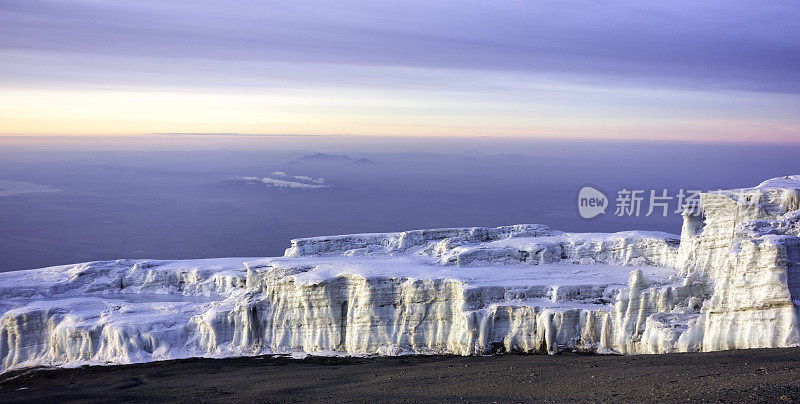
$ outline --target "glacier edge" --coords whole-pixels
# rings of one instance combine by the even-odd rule
[[[518,225],[493,228],[458,228],[294,239],[283,257],[191,260],[115,260],[0,273],[0,363],[3,371],[30,366],[73,366],[85,364],[119,364],[200,356],[215,357],[285,353],[360,355],[439,354],[467,355],[509,351],[555,353],[564,350],[604,353],[637,354],[800,346],[800,176],[774,178],[752,188],[703,193],[698,210],[686,209],[680,237],[661,232],[565,233],[540,225]]]

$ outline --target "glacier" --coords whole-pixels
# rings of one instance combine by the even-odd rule
[[[660,232],[566,233],[535,224],[482,228],[453,228],[293,239],[283,257],[182,260],[115,260],[0,273],[0,359],[2,371],[35,366],[76,366],[86,364],[121,364],[192,357],[222,357],[271,354],[371,355],[444,354],[471,355],[501,352],[556,353],[567,350],[598,353],[641,354],[800,346],[800,205],[800,175],[770,179],[755,187],[702,193],[698,205],[686,207],[680,236]]]

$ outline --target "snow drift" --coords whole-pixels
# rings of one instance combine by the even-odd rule
[[[382,234],[358,234],[293,240],[283,257],[171,261],[125,260],[85,263],[0,274],[0,357],[3,371],[26,366],[126,363],[200,356],[217,357],[279,353],[306,354],[394,355],[415,353],[468,355],[504,351],[556,353],[562,350],[630,354],[700,351],[800,345],[797,310],[800,303],[800,176],[771,179],[754,188],[704,193],[699,210],[686,209],[681,237],[659,232],[564,233],[539,225],[421,230]]]

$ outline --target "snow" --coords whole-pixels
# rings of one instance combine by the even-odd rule
[[[768,189],[772,188],[785,189],[800,189],[800,175],[794,175],[790,176],[778,177],[767,180],[763,182],[754,188],[761,189]]]
[[[304,258],[281,258],[263,259],[247,262],[247,266],[267,267],[291,269],[299,266],[313,269],[291,275],[297,284],[308,285],[323,283],[327,280],[345,276],[353,276],[366,279],[397,278],[436,280],[449,280],[461,283],[466,288],[485,286],[530,286],[534,285],[553,286],[593,285],[626,285],[632,267],[617,265],[579,265],[559,263],[554,264],[503,266],[491,265],[471,267],[466,269],[448,266],[441,267],[419,257],[356,257],[344,259],[340,258],[322,257]],[[642,266],[638,268],[650,279],[663,282],[676,272],[671,268]]]
[[[217,357],[283,353],[297,355],[486,354],[497,350],[553,353],[565,350],[605,353],[643,354],[800,345],[800,324],[796,302],[800,301],[800,245],[799,176],[767,181],[753,188],[701,194],[702,213],[685,212],[682,236],[658,232],[566,233],[528,224],[490,228],[454,228],[318,237],[293,240],[283,257],[251,257],[193,260],[120,260],[84,263],[0,274],[0,359],[3,371],[30,366],[75,366],[85,364],[129,363],[200,356]]]

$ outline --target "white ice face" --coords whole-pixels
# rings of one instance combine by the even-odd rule
[[[351,355],[390,355],[420,353],[476,354],[496,351],[555,352],[562,350],[632,354],[800,345],[797,306],[800,302],[800,176],[769,180],[754,188],[704,194],[702,215],[686,215],[682,237],[659,232],[561,233],[540,225],[419,230],[397,233],[343,235],[293,240],[284,257],[170,261],[126,260],[87,263],[0,274],[0,356],[3,371],[19,367],[142,362],[195,356],[218,357],[277,353]]]

